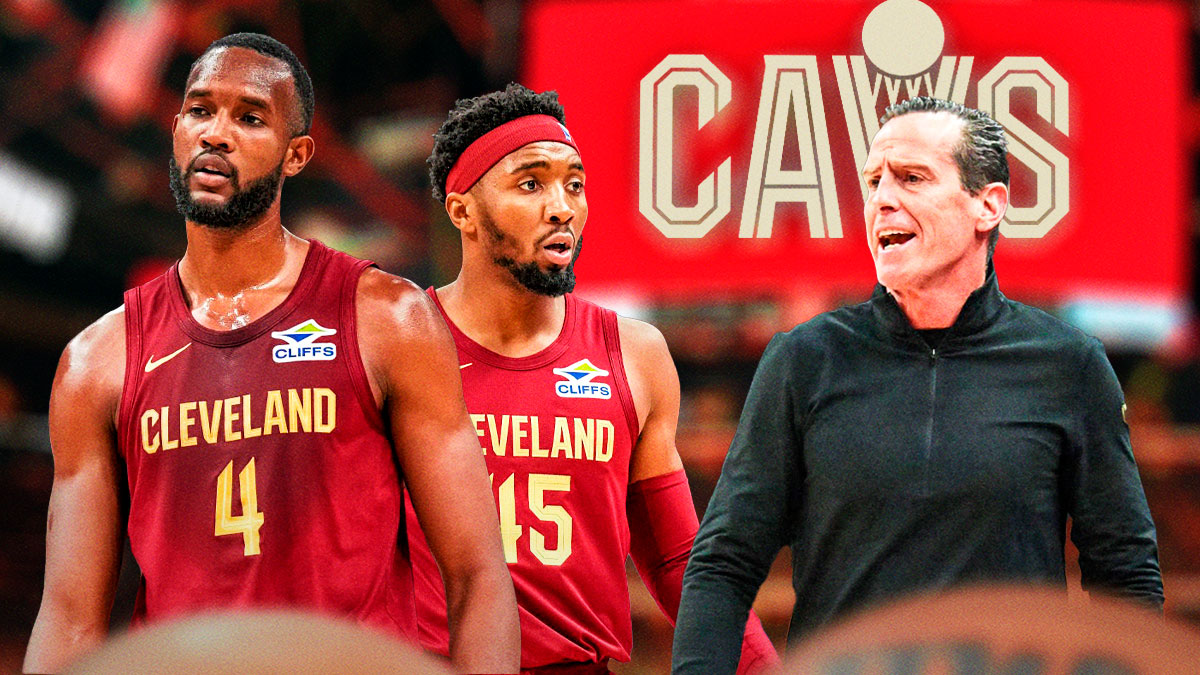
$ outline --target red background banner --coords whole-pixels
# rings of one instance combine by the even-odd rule
[[[578,272],[584,294],[630,294],[645,298],[759,295],[810,288],[859,298],[875,281],[863,228],[859,166],[851,139],[856,119],[879,117],[894,87],[903,99],[914,82],[925,95],[956,63],[967,106],[980,105],[980,81],[1013,75],[1009,109],[1028,145],[1050,146],[1069,162],[1069,171],[1038,169],[1010,152],[1015,207],[1065,206],[1065,212],[1041,238],[1002,236],[995,259],[1002,286],[1009,295],[1044,302],[1062,302],[1084,294],[1179,303],[1186,295],[1184,122],[1186,9],[1174,2],[984,1],[791,2],[728,0],[685,2],[543,1],[532,3],[526,16],[524,83],[536,90],[557,89],[587,170],[590,219]],[[670,200],[681,208],[698,203],[700,182],[729,158],[729,211],[700,238],[668,238],[639,205],[640,156],[643,150],[642,126],[665,108],[673,124],[671,143]],[[821,176],[819,189],[835,195],[840,218],[829,218],[816,238],[809,217],[821,202],[780,203],[766,223],[770,236],[740,236],[756,136],[783,129],[778,169]],[[710,121],[697,127],[704,108],[714,108],[697,86],[665,87],[673,96],[645,99],[642,81],[672,55],[704,55],[713,67],[700,75],[717,106]],[[787,80],[802,98],[792,106],[770,108],[788,116],[786,126],[760,121],[761,97],[788,90],[773,79],[767,55],[815,56],[815,68]],[[865,68],[853,83],[879,88],[874,111],[858,112],[848,76],[856,61]],[[814,104],[819,88],[832,167],[823,166],[818,112],[805,110],[806,101]],[[942,50],[920,38],[938,23],[945,37]],[[864,25],[875,10],[874,32],[864,38]],[[1036,58],[1049,67],[1034,73],[1026,65]],[[1066,121],[1055,115],[1054,104],[1065,105]],[[932,63],[923,73],[894,74]],[[962,78],[965,57],[970,57],[970,77]],[[1054,193],[1053,181],[1066,185],[1066,192]]]

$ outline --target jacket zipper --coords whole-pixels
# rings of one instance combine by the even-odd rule
[[[937,348],[931,348],[929,362],[930,366],[929,409],[929,415],[927,423],[923,456],[923,470],[924,478],[923,495],[928,497],[931,493],[931,478],[932,448],[934,437],[934,424],[936,412],[937,372]]]

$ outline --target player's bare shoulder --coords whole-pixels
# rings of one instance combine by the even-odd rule
[[[115,423],[126,371],[126,342],[125,309],[121,306],[100,317],[71,340],[62,353],[55,376],[52,397],[52,406],[57,402],[73,406],[85,405],[93,411],[100,410]]]
[[[627,369],[633,368],[651,374],[662,368],[669,368],[672,373],[675,369],[666,341],[659,329],[647,322],[618,315],[618,327],[623,359]]]
[[[622,357],[640,423],[644,425],[648,413],[655,408],[661,408],[665,403],[669,408],[672,401],[677,409],[679,394],[678,375],[664,336],[655,326],[642,320],[618,316],[618,328]]]
[[[356,297],[358,343],[372,388],[377,397],[388,389],[389,372],[398,360],[423,359],[428,352],[452,345],[450,334],[438,310],[429,296],[411,281],[375,268],[367,268],[359,279]]]

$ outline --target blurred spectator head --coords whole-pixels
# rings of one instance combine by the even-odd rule
[[[1071,606],[1062,590],[1014,585],[971,588],[909,598],[862,613],[819,632],[800,645],[785,661],[784,673],[907,674],[1012,672],[1033,673],[1194,673],[1200,648],[1200,634],[1127,602],[1095,596],[1084,606]]]
[[[224,612],[162,623],[117,637],[74,665],[69,672],[86,673],[268,673],[370,673],[393,672],[436,675],[449,672],[444,666],[410,646],[348,621],[290,611],[255,612],[241,613]]]

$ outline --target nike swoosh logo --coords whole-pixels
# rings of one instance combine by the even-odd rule
[[[145,372],[148,373],[152,371],[178,355],[189,347],[193,343],[189,342],[189,343],[168,355],[156,361],[152,354],[145,365]]]
[[[469,363],[463,364],[460,365],[460,370],[472,365],[473,365],[473,362]]]

